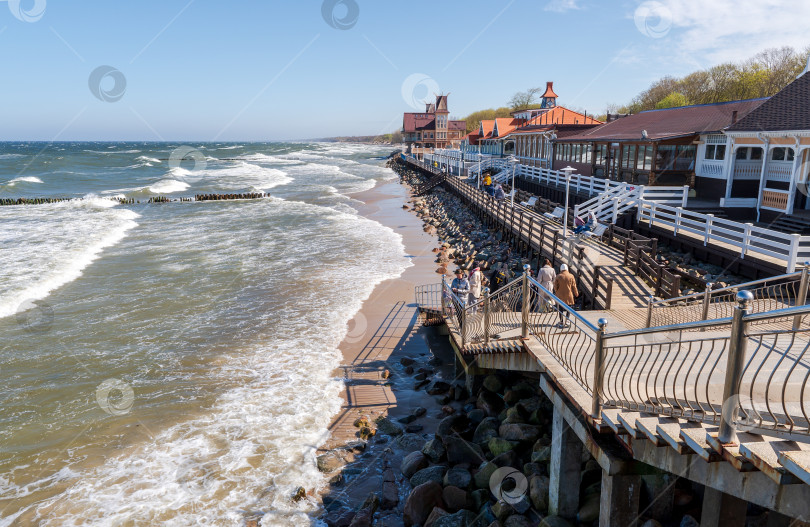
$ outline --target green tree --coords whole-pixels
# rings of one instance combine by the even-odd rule
[[[677,92],[672,92],[661,100],[655,106],[656,109],[661,109],[679,107],[688,105],[689,103],[685,95],[681,93]]]

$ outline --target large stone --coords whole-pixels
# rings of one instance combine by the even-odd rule
[[[370,508],[363,508],[358,510],[352,521],[349,525],[349,527],[371,527],[372,525],[374,511]]]
[[[503,524],[504,527],[531,527],[530,521],[525,517],[521,515],[512,515],[506,519],[506,520]]]
[[[567,520],[559,516],[553,515],[545,518],[541,521],[538,527],[573,527]]]
[[[491,438],[487,444],[489,449],[493,456],[497,457],[503,454],[512,450],[519,443],[510,441],[497,437]]]
[[[476,403],[477,408],[482,410],[490,417],[497,417],[503,409],[504,405],[503,401],[499,396],[494,393],[483,390],[479,394]]]
[[[542,476],[533,476],[529,481],[529,496],[533,506],[538,511],[544,513],[548,511],[549,495],[549,490],[550,482],[548,477]]]
[[[502,424],[499,429],[499,435],[504,439],[515,441],[535,441],[539,435],[539,429],[535,426],[526,424],[514,423],[507,424]]]
[[[455,513],[440,517],[433,525],[433,527],[468,527],[475,521],[476,515],[472,512],[468,510],[461,510]]]
[[[328,452],[328,453],[318,456],[316,460],[318,470],[324,473],[332,472],[345,465],[344,459],[335,452]]]
[[[442,419],[437,426],[436,431],[436,435],[441,436],[447,436],[456,433],[463,433],[469,425],[469,420],[465,414],[454,414]]]
[[[589,524],[599,518],[600,504],[600,494],[592,494],[584,498],[577,514],[577,520],[581,523]]]
[[[380,504],[380,509],[389,510],[395,508],[399,502],[399,495],[395,477],[392,469],[388,468],[383,474],[383,480]]]
[[[700,527],[699,522],[693,517],[687,514],[682,519],[680,523],[680,527]]]
[[[439,518],[448,514],[448,512],[438,506],[433,508],[433,509],[425,522],[424,527],[432,527]]]
[[[448,470],[445,475],[443,481],[444,486],[454,486],[465,490],[471,483],[472,477],[469,471],[463,468],[455,467]]]
[[[487,390],[494,393],[500,393],[503,389],[503,384],[501,380],[497,376],[493,375],[489,375],[484,378],[483,383],[483,387]]]
[[[441,440],[435,438],[426,442],[423,447],[421,451],[424,455],[428,457],[433,462],[439,462],[445,454],[445,449],[443,444]]]
[[[475,425],[480,424],[486,416],[483,410],[479,409],[475,409],[468,412],[467,414],[469,421]]]
[[[427,456],[420,452],[412,452],[403,458],[400,467],[401,472],[406,478],[410,478],[419,471],[429,466],[429,462]]]
[[[477,427],[473,435],[473,442],[479,444],[486,443],[492,438],[498,436],[499,421],[494,417],[488,417],[483,419]]]
[[[515,513],[515,511],[510,504],[502,500],[498,500],[491,508],[492,512],[498,520],[503,522],[506,518]]]
[[[410,478],[410,482],[413,487],[416,487],[427,482],[433,481],[440,485],[443,481],[443,477],[447,469],[445,466],[432,466],[418,471]]]
[[[550,461],[551,451],[551,447],[545,446],[536,451],[531,453],[531,463],[547,463]]]
[[[477,444],[466,441],[459,437],[452,436],[443,438],[446,451],[447,460],[452,466],[461,463],[468,463],[473,466],[486,459],[482,450]]]
[[[459,487],[453,486],[446,486],[443,490],[443,499],[448,510],[449,511],[454,512],[467,507],[468,499],[467,492]]]
[[[484,462],[479,467],[477,472],[475,473],[474,478],[475,486],[480,489],[490,489],[490,479],[492,475],[498,468],[498,466],[490,462]]]
[[[392,436],[397,436],[403,434],[403,429],[387,417],[382,417],[377,420],[377,430],[380,434]]]
[[[426,389],[426,392],[430,395],[440,395],[448,392],[451,386],[446,382],[439,380],[435,380],[430,383]]]
[[[530,478],[535,475],[546,475],[547,471],[543,467],[543,466],[537,463],[527,463],[523,465],[523,472],[526,477]]]
[[[396,439],[396,445],[404,451],[408,453],[421,450],[424,440],[421,436],[413,433],[405,433]]]
[[[411,492],[406,500],[404,507],[403,514],[404,525],[407,527],[424,524],[434,507],[444,508],[442,496],[442,488],[440,484],[434,481],[429,481],[414,488]]]

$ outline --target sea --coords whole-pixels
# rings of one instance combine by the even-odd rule
[[[328,439],[330,419],[341,409],[338,346],[348,330],[348,323],[378,282],[399,276],[409,265],[400,234],[359,214],[354,195],[397,176],[383,164],[392,147],[337,143],[19,143],[0,143],[0,199],[68,197],[74,200],[45,204],[0,206],[0,527],[16,525],[70,526],[239,525],[252,513],[264,513],[262,525],[311,525],[318,508],[318,498],[290,499],[300,485],[311,492],[327,485],[315,464],[316,449]],[[148,203],[151,197],[183,198],[201,194],[249,193],[267,193],[264,199]]]

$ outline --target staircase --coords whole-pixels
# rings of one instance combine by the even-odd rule
[[[421,196],[425,194],[437,186],[443,183],[446,178],[446,174],[438,174],[414,189],[414,196]]]
[[[810,234],[810,219],[794,216],[782,215],[777,218],[777,220],[769,225],[769,228],[782,232],[792,234],[796,233],[801,234]]]
[[[634,187],[627,185],[615,186],[583,203],[574,207],[574,215],[583,217],[591,212],[593,212],[600,223],[615,223],[619,216],[636,206],[641,195],[641,187]]]

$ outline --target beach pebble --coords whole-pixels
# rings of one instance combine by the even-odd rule
[[[435,462],[439,462],[445,454],[444,446],[440,439],[435,438],[426,442],[423,447],[421,451],[424,455],[428,457],[431,461]]]
[[[396,446],[407,453],[418,451],[423,447],[424,439],[415,433],[408,432],[408,433],[403,434],[396,439]]]
[[[538,437],[540,433],[539,428],[533,425],[517,423],[508,423],[506,424],[502,424],[499,429],[499,434],[502,438],[513,441],[530,441],[534,442]]]

